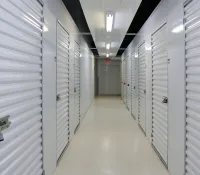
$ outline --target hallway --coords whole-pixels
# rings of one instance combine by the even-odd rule
[[[168,173],[142,132],[133,118],[126,109],[125,106],[119,97],[97,97],[90,108],[68,148],[62,158],[57,168],[56,175],[168,175]]]

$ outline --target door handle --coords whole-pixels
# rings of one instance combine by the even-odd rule
[[[56,98],[57,101],[60,101],[61,100],[60,95],[59,93]]]
[[[2,118],[0,118],[0,142],[3,142],[4,141],[4,137],[2,131],[6,130],[10,127],[11,123],[9,120],[10,116],[11,115],[8,115]]]
[[[168,102],[168,98],[164,96],[163,99],[162,103],[165,104],[169,103]]]
[[[144,94],[146,94],[146,89],[144,89]]]

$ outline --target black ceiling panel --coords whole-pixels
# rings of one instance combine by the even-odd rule
[[[118,50],[117,56],[121,56],[123,54],[124,50]]]
[[[92,53],[93,51],[94,56],[99,56],[98,51],[97,49],[91,49]]]
[[[81,33],[90,33],[90,31],[86,20],[79,0],[63,0],[63,2],[65,5],[67,9],[72,17],[78,28]],[[83,36],[87,43],[90,49],[91,48],[96,48],[95,44],[91,35],[83,35]],[[98,51],[96,51],[92,50],[95,56],[97,54],[98,56]]]
[[[127,33],[138,33],[140,29],[144,24],[149,17],[157,6],[161,0],[142,0],[142,1],[134,18],[129,28]],[[131,42],[134,39],[135,35],[126,35],[120,47],[121,48],[127,48],[128,46]],[[117,56],[121,56],[123,53],[120,49],[117,54]]]
[[[127,48],[127,43],[129,45],[134,37],[135,36],[126,35],[124,38],[124,39],[120,47],[121,48]]]

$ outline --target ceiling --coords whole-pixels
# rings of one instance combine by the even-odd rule
[[[105,57],[107,53],[109,53],[111,57],[116,56],[118,51],[125,36],[134,17],[136,13],[141,2],[141,0],[80,0],[81,5],[88,25],[93,38],[95,44],[98,50],[98,52],[101,57]],[[114,15],[114,21],[113,28],[112,32],[107,32],[106,29],[106,16],[107,12],[112,12]],[[111,48],[108,50],[106,50],[106,46],[107,42],[111,44]]]
[[[137,34],[138,33],[140,29],[146,21],[157,6],[160,2],[162,0],[142,0],[141,4],[140,5],[136,14],[135,15],[124,39],[120,47],[121,48],[127,48],[136,35],[129,35],[135,33]],[[117,56],[121,56],[123,54],[124,50],[125,49],[119,49]]]
[[[148,18],[161,0],[79,0],[62,0],[71,15],[76,24],[91,50],[95,56],[100,56],[105,58],[106,53],[111,53],[111,57],[117,56],[121,56],[135,36],[133,34],[138,32]],[[106,11],[113,12],[114,16],[114,23],[112,32],[106,32]],[[108,52],[106,49],[106,43],[111,43],[111,48]]]
[[[90,30],[86,21],[81,5],[79,0],[63,0],[63,2],[65,5],[71,16],[76,24],[78,28],[81,33],[90,33]],[[91,48],[91,50],[95,56],[98,56],[98,51],[97,51],[95,43],[94,43],[92,35],[83,35],[83,36],[87,43],[89,48]]]

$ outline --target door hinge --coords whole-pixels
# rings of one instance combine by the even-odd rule
[[[168,63],[170,63],[170,58],[168,58]]]
[[[54,60],[57,61],[57,57],[54,57]]]

